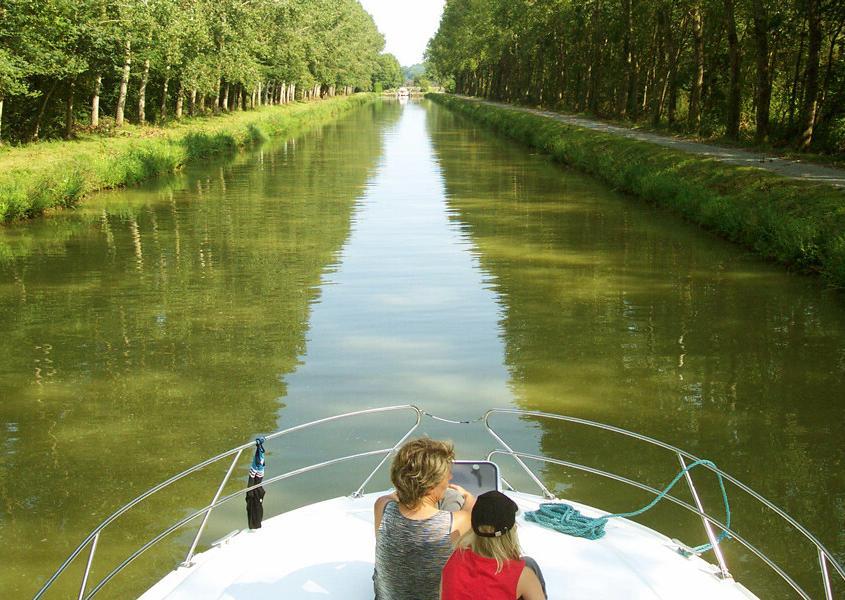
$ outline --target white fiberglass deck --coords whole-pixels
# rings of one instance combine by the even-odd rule
[[[310,505],[266,520],[261,530],[240,532],[221,544],[194,557],[194,566],[173,571],[142,596],[142,600],[169,600],[202,598],[207,600],[318,599],[371,600],[373,596],[372,578],[374,550],[373,503],[380,494],[370,494],[358,499],[342,497]],[[755,597],[738,583],[717,578],[717,568],[698,558],[682,558],[668,538],[632,521],[613,519],[606,525],[606,534],[601,540],[591,541],[567,536],[524,521],[522,513],[534,509],[543,501],[540,497],[518,493],[508,493],[520,505],[519,534],[524,552],[538,560],[546,578],[549,599],[624,599],[628,600],[663,599],[747,599]],[[602,514],[593,509],[575,504],[578,509],[592,517]]]

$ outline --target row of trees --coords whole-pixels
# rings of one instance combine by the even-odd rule
[[[781,3],[770,0],[448,0],[439,28],[428,47],[427,58],[442,77],[453,77],[455,91],[509,101],[537,103],[568,110],[682,126],[690,132],[721,133],[734,140],[746,132],[758,142],[793,143],[801,149],[845,152],[845,4],[838,0],[791,0]]]
[[[100,125],[101,115],[112,115],[118,127],[129,117],[139,123],[207,111],[227,111],[372,88],[382,66],[396,58],[381,54],[385,40],[357,0],[37,0],[4,0],[0,5],[0,127],[5,105],[7,128],[0,133],[15,141],[32,141],[56,135],[72,136],[76,122],[82,120],[94,127]]]

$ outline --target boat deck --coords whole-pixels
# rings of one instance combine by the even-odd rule
[[[317,599],[371,600],[373,596],[372,574],[375,542],[373,532],[373,503],[380,494],[370,494],[358,499],[342,497],[310,505],[266,520],[260,530],[240,532],[194,558],[191,568],[181,567],[168,575],[142,596],[142,600],[170,600],[203,598],[208,600]],[[697,557],[683,558],[667,537],[631,521],[614,519],[607,523],[605,537],[593,541],[567,536],[525,521],[521,515],[526,511],[535,510],[542,497],[508,492],[521,508],[517,519],[522,550],[537,560],[543,570],[550,599],[624,599],[628,600],[665,599],[747,599],[757,598],[736,581],[719,579],[716,567]],[[573,503],[582,513],[599,517],[602,512]]]

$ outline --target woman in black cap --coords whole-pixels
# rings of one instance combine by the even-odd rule
[[[499,491],[490,491],[477,497],[471,516],[472,531],[464,536],[444,567],[441,582],[441,600],[472,600],[480,598],[487,600],[546,600],[545,586],[537,565],[531,558],[522,557],[515,525],[515,517],[518,507],[509,497]]]

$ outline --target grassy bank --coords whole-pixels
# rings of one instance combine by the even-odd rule
[[[369,93],[346,97],[337,97],[317,102],[267,107],[252,111],[189,119],[164,127],[128,127],[109,137],[89,135],[74,141],[60,141],[0,150],[0,223],[36,216],[51,208],[72,206],[87,194],[99,190],[133,184],[157,175],[175,171],[190,161],[211,155],[227,152],[279,135],[289,135],[302,128],[328,121],[342,113],[371,101],[375,97]]]
[[[542,116],[492,106],[440,94],[430,94],[428,98],[552,156],[557,160],[589,173],[620,190],[671,209],[706,228],[753,249],[761,255],[803,270],[822,273],[833,286],[845,288],[845,193],[829,186],[786,178],[754,168],[735,166],[638,141],[568,125]]]

